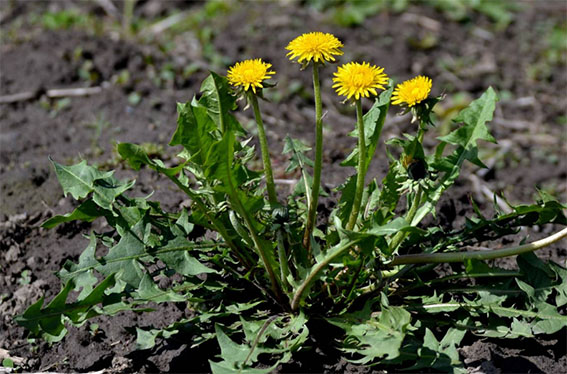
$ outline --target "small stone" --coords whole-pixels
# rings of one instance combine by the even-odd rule
[[[27,267],[32,268],[34,268],[36,266],[37,262],[36,263],[36,258],[35,256],[31,256],[31,257],[27,259],[26,263]]]
[[[122,356],[114,356],[112,360],[111,368],[107,372],[114,373],[122,373],[131,370],[127,370],[132,368],[132,360]]]
[[[13,215],[9,217],[8,221],[13,222],[19,222],[23,221],[27,219],[27,214],[25,211],[24,213]]]
[[[6,263],[7,262],[15,262],[18,260],[20,253],[20,249],[18,245],[11,245],[5,256]]]

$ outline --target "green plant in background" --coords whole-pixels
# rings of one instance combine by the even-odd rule
[[[87,21],[87,16],[82,14],[77,10],[73,9],[56,12],[48,12],[44,14],[41,18],[43,25],[48,29],[54,30],[61,29],[68,29],[76,25],[81,24],[85,24]]]
[[[440,98],[430,97],[433,80],[422,75],[394,86],[379,66],[353,62],[340,66],[334,76],[337,93],[356,106],[357,119],[352,135],[358,138],[357,145],[341,165],[355,168],[355,173],[336,189],[341,198],[330,216],[315,220],[322,165],[322,114],[319,67],[341,53],[342,43],[331,34],[313,33],[302,36],[289,43],[290,57],[312,67],[316,112],[315,163],[306,154],[311,148],[287,136],[283,151],[290,156],[287,171],[300,170],[302,178],[289,196],[278,195],[272,176],[270,154],[258,100],[275,72],[261,59],[240,61],[229,69],[227,79],[213,72],[202,82],[200,97],[178,105],[178,125],[169,145],[181,147],[180,164],[171,167],[136,144],[119,143],[119,155],[136,170],[144,166],[164,175],[192,200],[190,207],[168,212],[148,197],[133,197],[128,194],[135,182],[118,180],[112,172],[101,171],[83,162],[68,167],[52,161],[64,192],[82,203],[72,212],[50,218],[42,226],[49,229],[67,221],[105,219],[112,231],[90,232],[88,245],[76,263],[68,260],[58,274],[63,284],[62,291],[45,306],[43,297],[16,319],[33,334],[53,343],[64,338],[67,324],[80,326],[95,315],[112,315],[125,310],[148,311],[146,303],[181,302],[194,313],[164,328],[136,327],[138,349],[152,349],[157,340],[180,335],[192,348],[216,338],[221,356],[210,360],[212,373],[267,373],[289,360],[298,349],[307,349],[313,320],[341,328],[335,339],[349,360],[364,365],[393,365],[398,369],[416,370],[426,367],[443,371],[464,372],[456,349],[466,334],[490,337],[513,338],[555,333],[567,325],[567,317],[557,310],[567,305],[567,269],[554,263],[544,263],[531,252],[567,237],[567,229],[535,242],[496,250],[466,251],[466,247],[518,233],[519,228],[547,224],[567,225],[564,206],[542,191],[538,203],[511,207],[511,212],[485,217],[471,200],[474,212],[458,230],[421,222],[435,211],[442,194],[455,183],[466,160],[482,168],[477,142],[481,140],[495,142],[488,128],[498,98],[491,88],[463,109],[453,121],[460,126],[439,138],[432,153],[422,146],[432,122],[431,111]],[[411,113],[416,132],[386,142],[390,168],[381,183],[364,179],[375,151],[381,147],[380,137],[391,102]],[[248,168],[257,153],[233,113],[239,96],[252,105],[260,142],[263,171]],[[517,255],[518,270],[511,271],[491,266],[483,260]],[[440,277],[433,269],[438,262],[450,264],[451,273]],[[372,107],[364,114],[360,100],[377,95]]]
[[[308,0],[307,3],[318,10],[323,12],[327,12],[332,20],[339,25],[350,27],[360,25],[364,22],[366,18],[371,17],[385,11],[392,11],[396,13],[402,12],[408,9],[413,1],[405,0],[386,0],[364,1],[330,0]],[[466,21],[470,19],[471,13],[476,12],[485,15],[493,22],[496,29],[502,30],[513,20],[514,14],[522,5],[517,2],[506,0],[495,1],[491,0],[430,0],[422,4],[432,7],[444,14],[448,18],[455,21]]]

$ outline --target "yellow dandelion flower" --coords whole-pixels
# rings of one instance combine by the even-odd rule
[[[342,42],[333,35],[329,33],[315,32],[303,34],[291,41],[286,48],[286,49],[290,51],[287,55],[291,61],[297,57],[299,64],[303,62],[308,63],[312,60],[315,62],[335,61],[334,55],[342,55],[343,53],[339,48],[343,47]]]
[[[362,64],[355,62],[350,62],[339,67],[333,78],[335,83],[332,87],[336,89],[338,95],[347,96],[347,100],[354,96],[357,101],[361,97],[367,97],[371,94],[375,96],[377,95],[376,89],[384,89],[384,85],[388,83],[389,77],[383,72],[383,68],[364,62]]]
[[[418,76],[414,78],[397,85],[392,96],[392,103],[396,105],[401,105],[405,104],[410,107],[421,102],[427,98],[432,88],[432,81],[430,78],[423,76]]]
[[[245,92],[251,88],[254,93],[256,93],[256,88],[263,88],[262,83],[265,79],[270,79],[275,72],[268,69],[273,65],[264,62],[260,59],[249,59],[235,64],[235,65],[229,68],[227,75],[228,80],[230,84],[236,87],[241,86]]]

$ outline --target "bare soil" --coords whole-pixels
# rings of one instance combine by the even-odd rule
[[[95,335],[87,327],[71,329],[63,341],[52,346],[38,340],[28,341],[26,332],[12,320],[43,294],[48,300],[60,290],[60,282],[54,274],[67,259],[76,260],[88,241],[81,235],[93,228],[91,224],[68,223],[49,231],[38,226],[51,215],[69,212],[75,203],[63,196],[47,157],[66,164],[85,159],[106,168],[115,168],[120,178],[135,176],[113,151],[114,141],[153,143],[164,157],[173,157],[176,151],[165,148],[176,125],[176,102],[190,101],[210,65],[204,50],[195,47],[195,34],[189,31],[173,37],[174,48],[164,49],[159,39],[148,42],[80,29],[48,31],[30,22],[28,15],[72,6],[73,2],[14,2],[0,16],[4,36],[0,48],[0,96],[29,91],[38,93],[36,99],[0,106],[0,348],[25,359],[23,367],[29,371],[187,372],[209,372],[207,361],[219,351],[214,342],[192,351],[180,340],[163,341],[150,351],[135,351],[135,336],[128,331],[132,326],[165,326],[187,313],[183,305],[169,304],[147,314],[124,313],[111,319],[100,316],[91,322],[100,325]],[[312,144],[314,115],[309,74],[286,60],[284,46],[303,31],[319,30],[332,32],[346,44],[343,60],[365,60],[381,65],[397,82],[421,73],[434,79],[434,94],[448,94],[442,108],[456,106],[454,96],[460,92],[474,99],[492,84],[503,96],[490,129],[499,141],[498,146],[487,146],[488,172],[469,168],[441,203],[439,219],[456,227],[472,210],[467,196],[472,195],[488,213],[491,209],[491,200],[481,189],[502,193],[512,202],[532,202],[536,187],[552,191],[563,201],[567,201],[566,90],[567,74],[565,55],[553,63],[546,62],[548,45],[541,39],[550,24],[566,25],[567,6],[562,2],[526,3],[508,27],[498,31],[486,16],[474,13],[467,22],[454,22],[428,5],[413,5],[401,14],[386,12],[367,18],[359,28],[344,28],[333,25],[325,15],[299,3],[280,4],[247,2],[214,19],[213,49],[229,63],[246,58],[260,57],[271,62],[278,73],[278,86],[263,105],[277,178],[294,178],[284,174],[286,158],[280,154],[287,133]],[[479,339],[469,334],[460,354],[470,373],[562,373],[567,366],[567,328],[552,336],[513,340]],[[348,134],[353,128],[353,110],[340,103],[330,88],[332,67],[323,71],[325,122],[324,185],[330,191],[354,170],[338,166],[355,144]],[[313,321],[313,349],[297,356],[293,363],[280,367],[280,372],[370,373],[383,371],[348,364]],[[186,198],[169,184],[148,170],[137,175],[137,193],[156,192],[153,197],[173,212]],[[57,100],[49,100],[40,94],[48,89],[90,86],[103,86],[102,94],[74,98],[57,110]],[[392,112],[383,133],[384,140],[410,130],[410,118]],[[164,5],[157,1],[141,1],[136,14],[156,17],[166,13],[166,6],[188,7],[174,2]],[[567,243],[561,242],[539,252],[539,256],[564,264],[567,259]],[[383,147],[368,174],[380,180],[387,169]],[[100,7],[78,4],[95,17],[107,17]],[[540,238],[554,230],[553,226],[533,229],[530,238]],[[204,67],[191,75],[184,75],[182,70],[193,62]],[[174,80],[156,80],[166,68],[175,72]],[[437,43],[427,48],[418,46],[425,37],[434,37]],[[253,115],[250,110],[238,112],[243,123],[249,123]],[[126,70],[130,79],[121,85],[118,78]],[[139,94],[140,103],[132,103],[132,92]],[[85,81],[85,66],[94,78]],[[504,266],[513,266],[513,259],[500,262]],[[321,208],[331,208],[332,202],[326,201]],[[189,10],[203,5],[190,5]]]

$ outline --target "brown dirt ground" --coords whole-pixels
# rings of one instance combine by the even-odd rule
[[[4,35],[0,49],[0,95],[103,84],[103,94],[71,99],[70,103],[56,112],[45,98],[0,106],[0,347],[26,359],[25,367],[33,371],[92,371],[96,370],[157,372],[209,371],[205,358],[213,358],[216,347],[206,347],[197,352],[178,341],[163,342],[149,352],[134,352],[134,337],[124,329],[133,326],[164,326],[184,315],[183,307],[171,304],[143,316],[128,312],[113,318],[96,318],[102,333],[93,339],[87,329],[71,329],[64,341],[51,347],[39,341],[29,342],[24,331],[11,320],[44,293],[48,300],[59,291],[60,281],[53,275],[67,259],[76,259],[87,243],[81,234],[90,230],[91,224],[68,223],[50,231],[38,227],[41,222],[52,215],[70,211],[74,203],[64,197],[48,161],[48,156],[62,163],[75,162],[82,158],[106,167],[116,168],[121,179],[134,176],[112,151],[112,142],[121,141],[166,145],[175,128],[175,102],[190,100],[206,73],[204,68],[186,77],[179,73],[192,62],[210,68],[203,50],[195,47],[196,36],[191,30],[174,36],[175,48],[164,51],[159,40],[143,43],[111,34],[94,34],[81,29],[46,31],[30,23],[25,15],[68,6],[74,2],[14,3],[0,18]],[[215,21],[218,28],[213,39],[214,49],[228,62],[259,56],[271,62],[278,73],[278,88],[268,95],[271,102],[262,103],[278,179],[284,177],[286,158],[280,155],[283,139],[288,133],[311,144],[313,110],[309,75],[286,60],[284,47],[290,39],[307,30],[331,31],[346,44],[343,60],[366,60],[381,65],[397,81],[422,73],[434,79],[434,94],[447,93],[448,99],[440,105],[446,108],[456,105],[453,96],[461,92],[473,99],[491,85],[504,94],[491,128],[500,145],[487,147],[488,173],[469,168],[441,206],[455,206],[455,213],[444,220],[460,223],[472,211],[465,197],[471,194],[489,212],[491,203],[466,175],[476,174],[481,184],[515,202],[531,202],[536,186],[553,190],[563,201],[567,201],[566,97],[567,70],[564,56],[555,64],[546,64],[546,44],[542,42],[542,31],[555,22],[566,27],[566,6],[563,2],[527,3],[506,29],[498,31],[484,15],[474,14],[469,22],[455,22],[428,6],[412,5],[402,14],[386,12],[370,17],[358,28],[336,27],[324,14],[294,2],[281,4],[245,2]],[[552,337],[511,341],[469,338],[460,352],[469,372],[535,372],[558,373],[567,366],[565,350],[566,332],[566,328]],[[332,189],[353,171],[338,166],[355,143],[348,135],[353,125],[353,110],[340,103],[330,89],[331,67],[323,71],[323,101],[325,108],[325,186]],[[281,372],[369,373],[372,369],[350,365],[331,351],[322,349],[299,357],[295,363],[281,368]],[[152,172],[144,171],[137,177],[137,193],[155,192],[154,196],[167,209],[175,209],[185,198]],[[410,129],[409,118],[397,116],[393,109],[384,129],[385,140]],[[539,252],[540,256],[564,263],[567,258],[567,244],[563,242]],[[158,1],[145,1],[135,11],[156,17],[167,11]],[[379,155],[372,165],[369,175],[381,179],[385,171],[385,156]],[[155,79],[166,66],[178,74],[173,81],[159,82]],[[96,5],[81,5],[83,10],[101,18],[106,17]],[[96,78],[87,83],[80,72],[88,63]],[[554,229],[546,227],[532,231],[531,238],[540,238]],[[425,38],[433,37],[437,43],[425,50],[417,45]],[[128,84],[115,83],[121,70],[130,73]],[[127,99],[131,93],[138,92],[142,100],[135,106]],[[251,110],[238,113],[244,124],[251,121]],[[96,123],[106,126],[97,138]],[[27,32],[12,33],[15,26]],[[547,68],[533,76],[542,65]],[[21,275],[29,271],[28,281]]]

